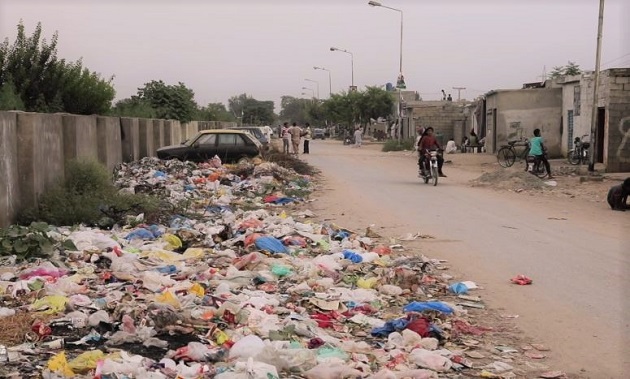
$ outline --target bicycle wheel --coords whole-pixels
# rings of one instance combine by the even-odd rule
[[[438,176],[439,178],[438,170],[436,167],[432,167],[431,170],[432,180],[433,186],[436,186],[438,182]]]
[[[509,147],[501,147],[497,153],[497,158],[498,162],[501,166],[505,168],[510,167],[514,164],[516,157],[514,150]]]
[[[581,158],[579,150],[573,149],[568,153],[568,159],[569,163],[573,165],[577,165],[580,164],[581,160]]]

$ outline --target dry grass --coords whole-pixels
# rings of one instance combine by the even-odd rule
[[[42,313],[16,313],[15,315],[4,317],[0,319],[3,325],[0,329],[0,344],[10,346],[20,344],[28,341],[30,336],[36,338],[36,334],[31,329],[34,322],[38,320],[46,322],[54,318],[54,316],[46,315]]]

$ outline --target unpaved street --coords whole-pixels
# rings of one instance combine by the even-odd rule
[[[344,146],[338,141],[312,141],[311,154],[300,156],[323,172],[324,188],[316,197],[315,210],[324,210],[343,226],[361,228],[374,223],[379,233],[394,237],[417,232],[432,235],[436,239],[423,239],[415,243],[420,252],[432,257],[447,259],[464,280],[474,280],[485,288],[482,294],[490,306],[505,314],[520,315],[515,321],[529,338],[552,347],[552,353],[544,363],[570,373],[570,377],[599,378],[622,378],[630,376],[630,359],[627,353],[630,342],[628,283],[630,272],[630,212],[612,212],[599,200],[564,197],[535,196],[526,192],[518,193],[471,187],[469,181],[481,173],[481,168],[472,169],[465,155],[447,156],[455,163],[445,166],[446,177],[435,187],[423,184],[417,176],[415,157],[408,153],[382,153],[379,145],[368,145],[358,148]],[[518,274],[525,274],[534,280],[532,286],[516,286],[508,280]]]

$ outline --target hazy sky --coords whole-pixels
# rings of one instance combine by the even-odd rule
[[[312,69],[317,65],[332,70],[332,93],[347,89],[351,81],[351,57],[346,53],[329,51],[331,46],[350,51],[354,54],[354,82],[359,88],[396,81],[399,65],[400,13],[385,8],[368,6],[367,0],[81,0],[0,0],[0,36],[14,40],[18,20],[23,19],[29,35],[38,21],[42,22],[44,34],[49,39],[55,31],[59,31],[58,56],[71,60],[82,57],[85,66],[107,77],[113,75],[118,99],[128,97],[146,82],[160,79],[170,84],[181,81],[194,90],[198,103],[227,102],[228,97],[245,92],[260,100],[278,101],[282,95],[302,97],[303,87],[316,88],[316,84],[303,79],[318,80],[321,99],[328,97],[328,72]],[[383,0],[383,5],[404,10],[403,70],[408,89],[418,91],[425,100],[439,99],[441,88],[457,97],[456,87],[467,87],[461,97],[471,99],[492,89],[521,87],[522,83],[540,80],[543,70],[574,61],[584,69],[594,69],[599,0]],[[601,68],[630,67],[630,0],[606,0]]]

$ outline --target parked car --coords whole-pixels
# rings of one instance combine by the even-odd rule
[[[241,163],[249,161],[262,153],[263,147],[261,143],[247,131],[241,130],[228,130],[219,129],[215,130],[205,130],[201,131],[195,136],[179,145],[173,145],[160,148],[156,151],[159,159],[173,159],[188,160],[198,162],[205,161],[212,158],[216,155],[225,163],[231,163],[236,162]]]
[[[319,138],[323,140],[327,137],[326,136],[325,129],[319,128],[317,128],[313,130],[313,139],[317,139]]]
[[[263,146],[265,150],[269,150],[269,140],[266,136],[263,127],[251,126],[242,126],[238,127],[234,127],[230,129],[237,130],[243,130],[248,132],[252,134]]]

